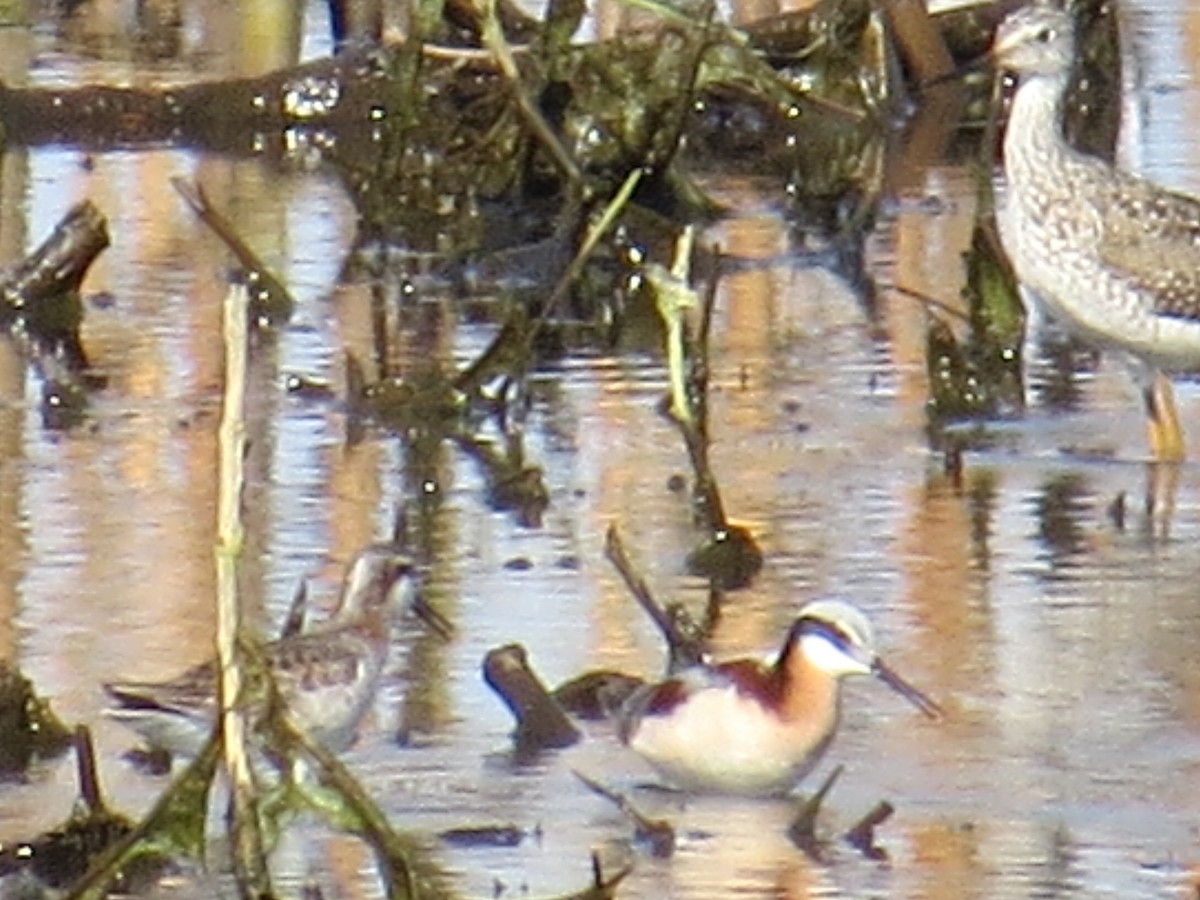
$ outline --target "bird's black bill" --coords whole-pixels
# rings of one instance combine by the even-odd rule
[[[881,661],[877,659],[872,666],[873,673],[882,681],[902,696],[908,700],[930,718],[935,720],[943,718],[944,713],[941,707],[925,694],[907,682]]]
[[[420,590],[412,602],[412,611],[433,631],[446,642],[452,641],[455,635],[455,629],[453,624],[447,617],[428,602]]]

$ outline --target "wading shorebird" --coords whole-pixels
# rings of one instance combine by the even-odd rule
[[[1019,281],[1025,306],[1040,306],[1072,331],[1101,348],[1121,352],[1130,363],[1148,413],[1151,450],[1156,460],[1173,461],[1184,458],[1184,445],[1170,384],[1162,372],[1200,369],[1200,201],[1168,190],[1070,147],[1063,134],[1064,100],[1076,54],[1075,26],[1067,12],[1041,1],[1010,14],[997,29],[990,54],[996,66],[1018,78],[1003,145],[1006,198],[998,217],[1001,242]]]
[[[412,561],[392,547],[382,545],[367,547],[355,557],[344,579],[338,606],[328,621],[310,631],[268,643],[262,650],[291,723],[331,750],[341,750],[351,743],[375,693],[389,650],[392,619],[402,610],[414,609],[425,619],[429,613],[417,601],[417,573]],[[217,711],[217,666],[214,660],[189,669],[172,680],[157,682],[116,681],[103,686],[115,704],[105,713],[139,733],[153,747],[187,757],[198,755],[211,735]],[[440,630],[443,623],[429,623]]]
[[[620,740],[649,762],[669,784],[689,792],[767,796],[787,793],[819,762],[834,736],[839,722],[841,679],[855,675],[874,675],[933,719],[942,716],[938,705],[891,670],[877,655],[872,629],[864,615],[849,603],[825,599],[804,605],[773,664],[747,659],[689,668],[662,683],[645,686],[634,693],[617,713]]]

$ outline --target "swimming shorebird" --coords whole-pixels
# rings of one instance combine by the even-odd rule
[[[939,706],[891,670],[877,655],[871,626],[861,611],[840,600],[821,600],[806,605],[789,631],[781,652],[771,665],[752,658],[692,667],[665,681],[636,690],[617,713],[620,740],[644,758],[672,785],[685,791],[769,796],[789,792],[818,762],[834,737],[839,721],[841,679],[855,675],[874,675],[933,718],[942,715]]]
[[[417,574],[411,559],[391,547],[382,545],[367,547],[356,556],[345,576],[337,608],[329,620],[312,630],[268,643],[262,651],[291,722],[333,751],[350,745],[372,700],[389,651],[391,618],[401,609],[417,609]],[[199,754],[212,732],[217,710],[217,668],[215,660],[191,668],[172,680],[157,682],[122,681],[103,685],[115,705],[105,713],[141,734],[152,747],[189,757]]]
[[[1026,305],[1041,306],[1072,331],[1103,349],[1120,351],[1129,360],[1149,414],[1151,449],[1157,460],[1182,460],[1185,450],[1169,382],[1161,372],[1200,369],[1200,201],[1168,190],[1070,147],[1063,134],[1063,105],[1076,53],[1075,27],[1067,12],[1040,1],[1009,15],[997,29],[990,55],[997,66],[1018,78],[1003,145],[1006,201],[997,216],[1001,242],[1015,270]]]

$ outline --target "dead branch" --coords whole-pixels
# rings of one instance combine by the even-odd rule
[[[875,843],[875,829],[890,818],[895,810],[891,803],[885,800],[878,803],[855,825],[843,835],[846,841],[870,859],[882,860],[887,858],[887,852]]]
[[[639,605],[655,624],[668,644],[669,660],[668,670],[673,672],[702,662],[705,649],[704,633],[682,606],[663,607],[654,598],[645,582],[634,569],[626,553],[617,528],[611,525],[606,534],[606,556],[621,576],[627,587]]]
[[[575,770],[574,775],[586,786],[595,793],[614,803],[621,812],[634,823],[635,840],[647,846],[651,854],[658,858],[667,858],[673,855],[676,845],[676,835],[674,827],[665,820],[648,818],[629,801],[624,795],[612,790]]]
[[[816,832],[816,820],[823,801],[843,771],[843,766],[838,765],[829,775],[818,790],[810,797],[803,800],[799,810],[789,826],[787,834],[791,841],[813,859],[820,860],[823,854],[823,845]]]
[[[222,241],[238,261],[249,294],[250,316],[253,322],[268,325],[281,324],[289,318],[295,305],[294,300],[282,282],[267,269],[258,256],[240,236],[232,223],[214,207],[200,184],[180,177],[173,177],[170,183],[205,225]]]
[[[516,643],[489,650],[484,660],[483,673],[486,683],[501,697],[512,712],[518,723],[513,735],[518,753],[535,753],[541,750],[567,747],[577,742],[581,735],[530,667],[525,649]]]

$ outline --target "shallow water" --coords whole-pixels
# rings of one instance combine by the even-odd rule
[[[526,458],[543,467],[552,500],[540,530],[486,507],[479,464],[445,445],[419,470],[398,438],[376,430],[349,446],[341,408],[285,394],[282,373],[301,372],[342,384],[342,348],[371,346],[368,287],[338,280],[355,221],[337,181],[296,161],[282,168],[164,148],[90,154],[40,146],[4,157],[0,255],[11,264],[41,239],[73,201],[90,196],[108,217],[115,242],[90,272],[84,343],[110,385],[96,396],[84,428],[49,432],[37,412],[38,382],[9,345],[0,342],[0,657],[16,660],[66,719],[93,725],[105,785],[117,807],[140,813],[165,783],[122,762],[133,736],[101,717],[103,680],[165,677],[211,654],[215,429],[220,381],[219,308],[229,259],[167,186],[171,176],[197,177],[299,299],[295,319],[256,354],[252,374],[248,568],[255,613],[268,631],[277,628],[298,578],[307,577],[325,606],[355,549],[387,533],[394,508],[422,485],[437,490],[428,595],[460,629],[449,646],[413,627],[398,639],[393,672],[348,762],[377,793],[394,823],[428,836],[451,827],[511,823],[529,834],[517,847],[464,849],[429,841],[464,896],[562,894],[587,884],[593,849],[612,867],[635,860],[623,897],[1194,897],[1200,801],[1200,604],[1200,467],[1148,468],[1140,407],[1119,362],[1080,355],[1076,403],[1064,412],[1037,390],[1022,416],[989,426],[988,449],[967,452],[961,481],[948,475],[925,435],[924,312],[895,283],[957,304],[974,198],[967,167],[898,152],[892,200],[868,243],[868,272],[880,286],[873,320],[841,279],[794,253],[795,236],[775,211],[780,184],[710,173],[713,192],[747,210],[709,233],[728,253],[765,262],[730,273],[722,283],[712,353],[712,458],[730,516],[753,531],[767,558],[753,589],[732,595],[715,639],[719,654],[771,651],[804,601],[828,593],[852,596],[872,617],[888,660],[950,710],[946,722],[931,725],[877,683],[848,684],[843,729],[819,774],[847,765],[825,811],[832,834],[886,797],[898,810],[878,835],[891,861],[875,863],[838,844],[825,864],[812,863],[785,839],[789,804],[721,799],[686,800],[637,788],[650,774],[597,725],[579,747],[521,766],[510,758],[511,718],[478,674],[486,650],[518,640],[550,684],[602,666],[653,676],[664,663],[660,642],[603,557],[604,531],[615,523],[658,596],[704,603],[703,585],[681,573],[694,536],[686,500],[667,486],[688,464],[678,433],[655,409],[666,384],[660,355],[651,345],[577,355],[538,371],[523,436]],[[125,7],[62,30],[45,16],[33,31],[6,31],[8,79],[33,83],[182,79],[286,59],[288,45],[322,53],[323,18],[315,6],[276,58],[259,38],[187,5],[181,53],[147,62],[123,40]],[[1200,194],[1200,159],[1191,123],[1200,104],[1200,16],[1183,5],[1129,4],[1130,82],[1122,155],[1151,176]],[[275,857],[283,886],[311,876],[331,897],[379,895],[369,852],[313,823],[290,833]],[[26,783],[0,785],[0,841],[29,834],[63,820],[76,793],[70,759],[39,767]],[[629,850],[621,814],[574,779],[573,768],[626,790],[678,828],[682,845],[670,861]],[[425,340],[445,359],[468,360],[492,333],[442,298],[423,296]],[[1176,388],[1185,423],[1200,421],[1200,389],[1185,381]]]

